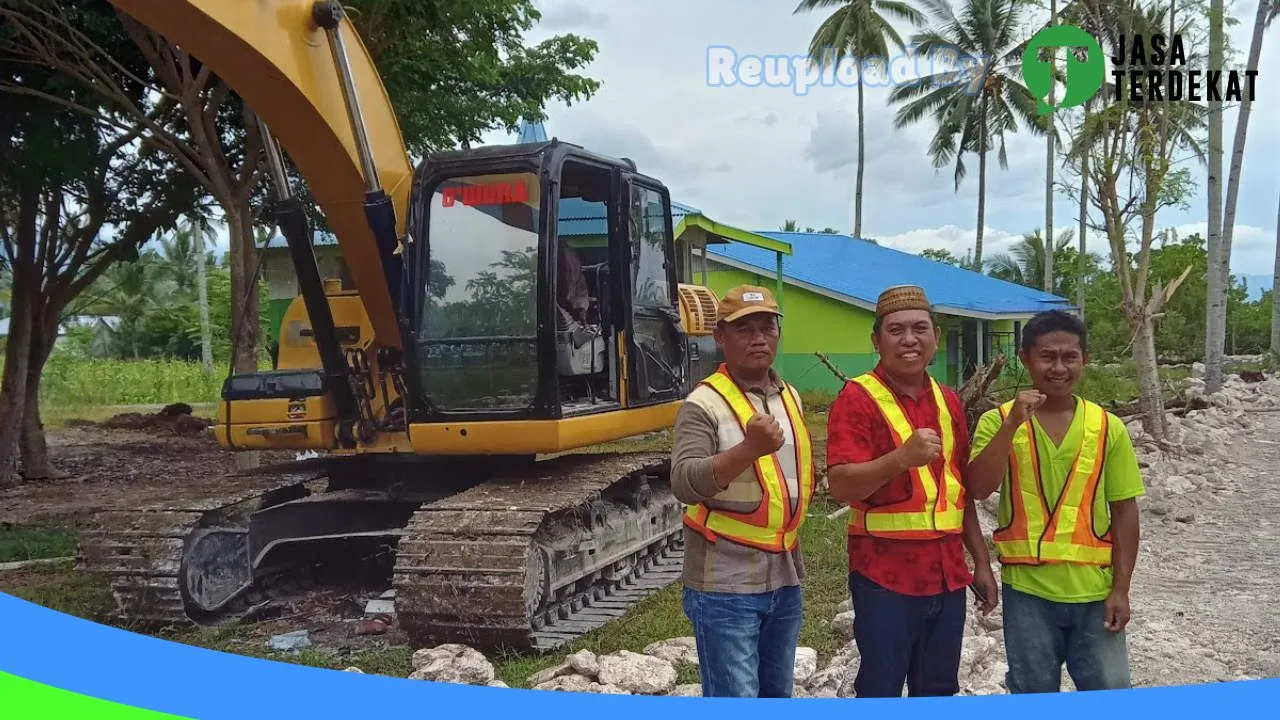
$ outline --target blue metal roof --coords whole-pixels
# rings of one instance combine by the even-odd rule
[[[588,202],[578,198],[561,199],[558,226],[561,235],[607,235],[607,223],[604,204],[599,202]],[[672,213],[673,227],[679,225],[684,216],[702,214],[699,210],[672,200]]]
[[[518,132],[518,143],[546,142],[548,138],[545,127],[543,122],[537,122],[531,123],[526,119],[521,121]]]
[[[854,299],[872,307],[883,289],[898,284],[915,284],[924,288],[931,302],[941,311],[953,314],[973,313],[1003,315],[1031,314],[1049,309],[1072,309],[1073,305],[1064,298],[846,235],[798,232],[756,231],[761,235],[792,244],[794,254],[783,257],[783,277]],[[766,276],[776,273],[776,255],[769,251],[739,243],[708,248],[708,256],[750,266]]]

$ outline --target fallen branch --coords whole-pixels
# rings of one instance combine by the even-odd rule
[[[991,396],[991,387],[1001,375],[1005,366],[1006,358],[1004,354],[1000,353],[992,361],[990,365],[978,367],[970,377],[960,388],[957,393],[965,409],[967,422],[971,432],[975,426],[978,418],[985,412],[997,406],[996,402]]]
[[[816,351],[814,353],[831,371],[839,379],[844,383],[848,383],[851,379],[842,373],[823,353]]]

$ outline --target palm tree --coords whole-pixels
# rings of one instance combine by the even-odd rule
[[[176,283],[169,277],[170,273],[163,259],[153,250],[148,250],[135,261],[115,263],[104,273],[99,282],[100,292],[94,294],[92,301],[96,309],[106,310],[120,318],[120,327],[116,334],[119,343],[137,359],[142,356],[140,344],[142,325],[149,315],[169,305],[176,291]]]
[[[834,67],[847,58],[859,62],[857,93],[858,151],[856,176],[854,237],[861,237],[863,182],[865,159],[865,135],[863,70],[872,63],[888,68],[888,43],[892,42],[901,51],[905,52],[905,46],[897,31],[891,25],[886,17],[891,16],[917,24],[923,21],[923,15],[909,3],[898,0],[802,0],[793,13],[832,7],[836,8],[819,27],[812,38],[809,51],[810,63],[824,68],[828,60]]]
[[[1215,275],[1208,285],[1212,294],[1207,305],[1209,314],[1206,324],[1206,389],[1211,391],[1220,386],[1222,373],[1222,358],[1226,333],[1226,317],[1229,269],[1241,169],[1253,97],[1245,93],[1237,117],[1227,181],[1225,204],[1221,217],[1219,251],[1211,261],[1210,273]],[[1254,23],[1247,63],[1247,69],[1258,69],[1263,35],[1280,12],[1280,3],[1275,0],[1259,0]],[[1221,149],[1221,102],[1211,105],[1217,115],[1217,137],[1211,136],[1211,141],[1216,141],[1217,158],[1215,168],[1220,171]],[[1211,15],[1210,20],[1218,35],[1222,35],[1224,22],[1220,2],[1215,4],[1217,15]],[[1210,219],[1214,217],[1214,206],[1218,199],[1216,184],[1210,184]]]
[[[1044,236],[1037,228],[1034,232],[1024,233],[1023,238],[1007,252],[993,255],[987,259],[986,264],[989,275],[1003,280],[1061,295],[1064,290],[1064,280],[1062,276],[1055,277],[1053,287],[1045,288],[1045,268],[1051,266],[1046,260]],[[1059,233],[1054,244],[1054,258],[1062,258],[1070,246],[1075,232],[1071,229],[1066,229]]]
[[[1002,169],[1008,168],[1005,135],[1017,131],[1020,121],[1037,134],[1053,131],[1047,116],[1038,115],[1035,98],[1021,81],[1020,58],[1026,43],[1020,23],[1023,4],[1018,0],[966,0],[958,18],[947,0],[920,0],[939,25],[911,38],[922,56],[937,60],[958,53],[960,68],[921,78],[898,86],[889,95],[890,104],[904,103],[895,117],[895,127],[902,128],[931,113],[938,126],[928,151],[937,169],[954,161],[956,190],[965,176],[964,153],[973,152],[979,155],[978,206],[973,268],[982,268],[987,154],[998,141],[998,160]]]
[[[1046,132],[1046,165],[1045,236],[1053,237],[1054,168],[1055,162],[1055,132]],[[1044,258],[1045,266],[1043,272],[1043,291],[1053,293],[1054,283],[1054,253],[1045,253]],[[1050,10],[1049,25],[1058,25],[1058,7],[1057,0],[1050,0]],[[1051,106],[1055,103],[1056,83],[1050,85],[1048,102]],[[1049,51],[1049,59],[1056,75],[1056,49],[1044,49]]]

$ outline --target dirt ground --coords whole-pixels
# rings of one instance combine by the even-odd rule
[[[234,455],[218,447],[212,437],[191,429],[187,421],[136,429],[77,422],[47,434],[49,449],[56,469],[67,477],[0,489],[0,523],[35,525],[76,531],[85,517],[102,510],[135,508],[181,500],[210,499],[261,483],[261,478],[231,476],[236,470]],[[290,461],[294,453],[261,453],[262,464]]]

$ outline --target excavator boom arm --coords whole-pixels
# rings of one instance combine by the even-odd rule
[[[401,345],[391,287],[383,263],[383,255],[366,214],[367,192],[381,188],[395,213],[395,236],[403,238],[413,171],[393,108],[371,58],[347,17],[335,13],[350,84],[341,70],[329,35],[318,23],[314,0],[109,0],[122,12],[204,63],[253,109],[301,172],[336,238],[369,318],[377,344],[397,348]],[[368,154],[362,159],[356,129],[366,135]],[[351,114],[345,92],[351,92],[359,113]],[[376,172],[376,178],[367,177],[364,166]]]

